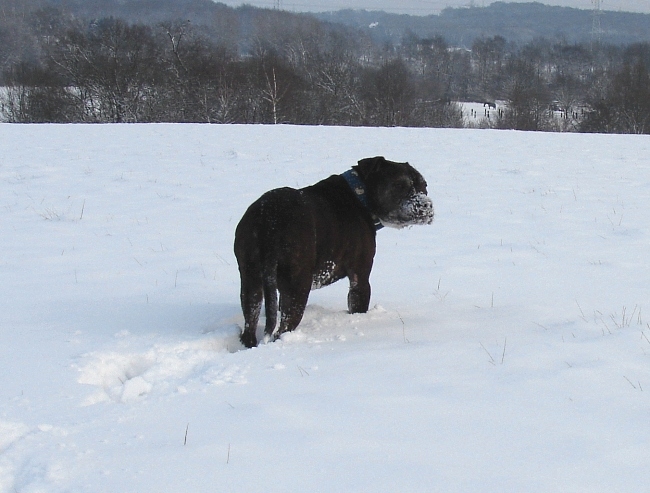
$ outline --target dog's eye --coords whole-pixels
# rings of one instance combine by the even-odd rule
[[[413,184],[411,180],[400,180],[396,182],[395,181],[394,187],[395,191],[401,194],[407,194],[413,191]]]

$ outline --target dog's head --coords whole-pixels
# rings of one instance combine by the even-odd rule
[[[362,159],[357,166],[353,167],[365,185],[369,207],[372,213],[378,217],[382,224],[389,227],[399,228],[420,224],[431,224],[434,216],[433,205],[427,194],[427,183],[420,173],[407,163],[400,163],[389,161],[382,156]]]

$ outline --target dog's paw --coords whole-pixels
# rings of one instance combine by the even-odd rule
[[[244,331],[243,331],[241,335],[240,336],[240,342],[247,348],[252,348],[257,346],[257,339],[255,334]]]

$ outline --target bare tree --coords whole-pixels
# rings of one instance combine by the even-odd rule
[[[377,70],[367,70],[364,86],[366,97],[374,110],[372,116],[375,123],[382,126],[399,126],[408,125],[413,107],[415,91],[412,76],[403,60],[397,59],[385,63]]]
[[[650,75],[647,63],[642,59],[638,59],[632,64],[626,63],[612,79],[611,83],[603,98],[591,102],[591,108],[580,130],[591,132],[601,132],[624,133],[646,134],[650,133]]]
[[[476,69],[477,77],[477,93],[484,99],[494,99],[495,94],[495,83],[503,72],[505,57],[506,40],[500,36],[496,36],[491,38],[480,38],[475,40],[472,46],[472,59]]]
[[[550,117],[550,94],[544,81],[536,66],[523,58],[510,61],[507,67],[508,80],[506,88],[506,94],[508,105],[504,117],[498,124],[502,127],[523,130],[543,130],[547,129]]]

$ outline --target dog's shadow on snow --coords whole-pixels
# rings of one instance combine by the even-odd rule
[[[344,341],[350,333],[360,335],[364,334],[360,329],[386,317],[388,312],[378,304],[370,308],[367,313],[350,314],[347,310],[333,308],[315,303],[307,305],[304,315],[299,325],[294,331],[284,333],[280,338],[281,342],[287,344],[299,344],[303,342],[318,343],[332,341]],[[276,342],[276,339],[266,336],[264,329],[265,317],[261,316],[256,333],[260,346]],[[239,315],[240,324],[235,324],[239,333],[243,324],[243,316]],[[242,345],[239,349],[247,349]]]
[[[193,343],[208,339],[213,350],[235,353],[245,349],[240,340],[243,323],[243,317],[239,303],[209,303],[187,304],[159,303],[140,303],[113,301],[107,301],[59,307],[67,312],[64,317],[75,326],[84,328],[96,335],[102,335],[108,346],[113,346],[115,340],[138,350],[157,344]],[[309,304],[302,321],[295,331],[284,334],[281,340],[287,343],[299,343],[304,340],[315,342],[337,339],[343,333],[384,311],[379,307],[371,308],[367,314],[349,314],[346,310],[333,308],[318,304]],[[261,345],[272,343],[273,339],[264,336],[264,320],[263,316],[256,331]]]

